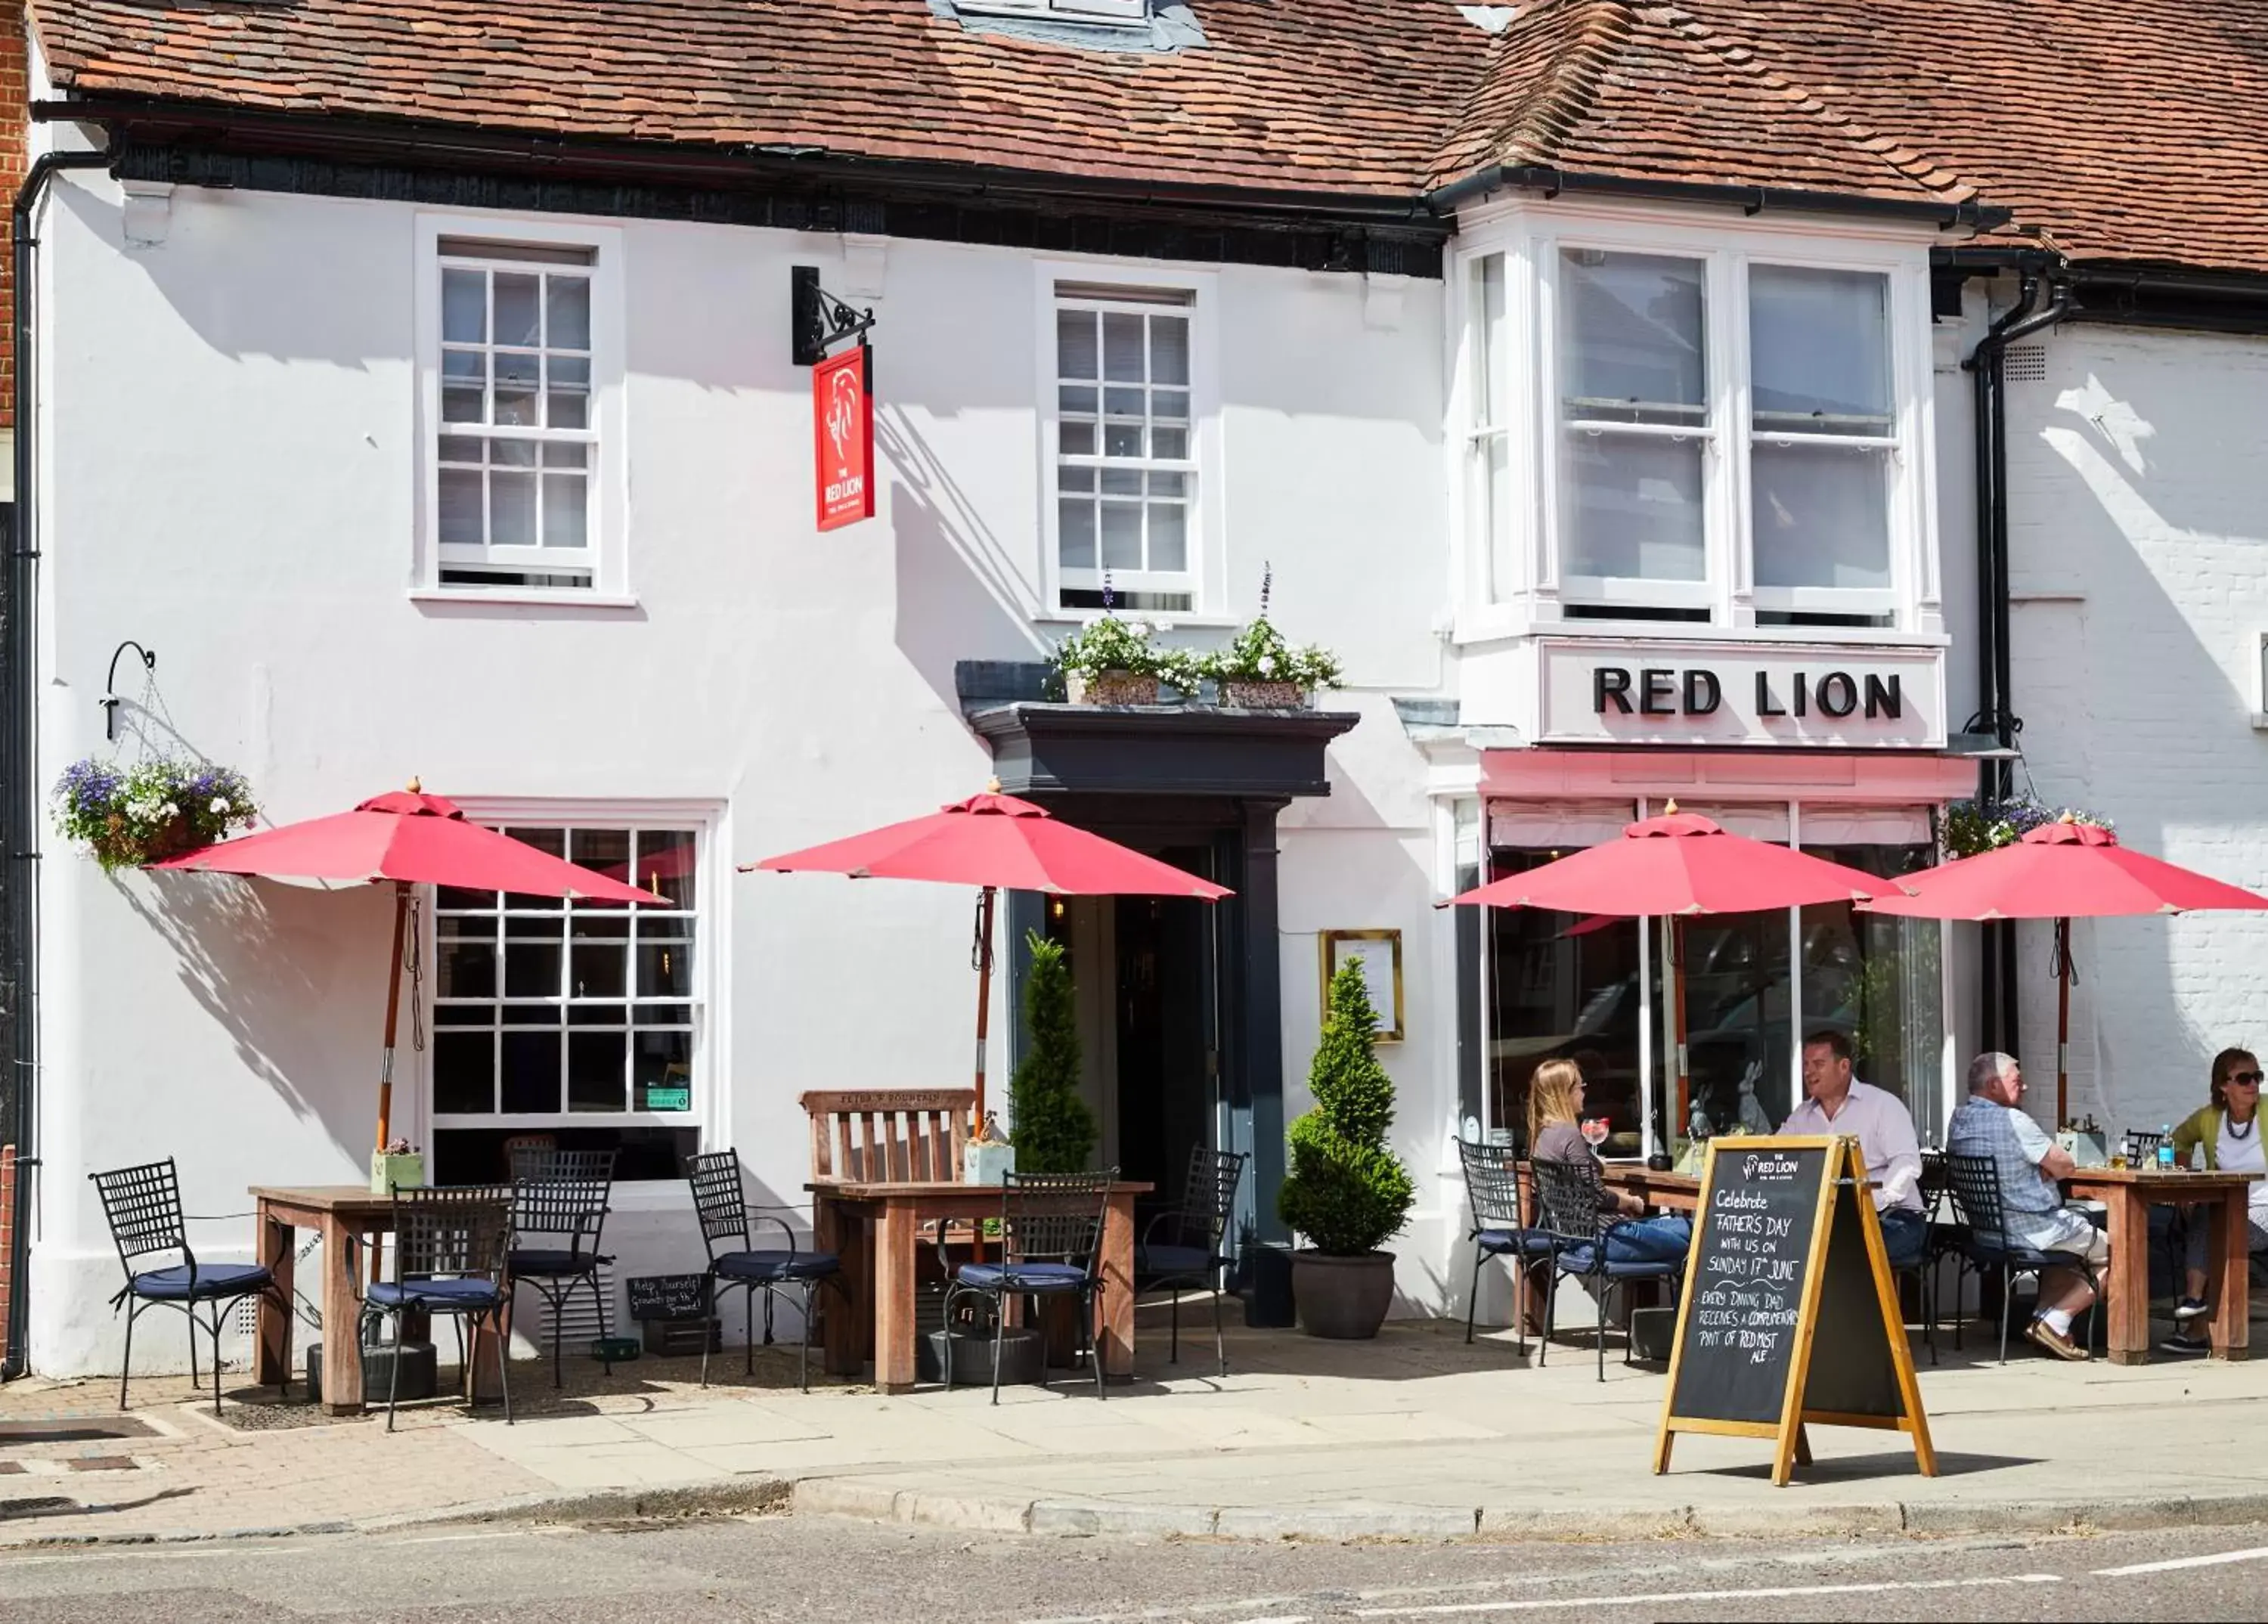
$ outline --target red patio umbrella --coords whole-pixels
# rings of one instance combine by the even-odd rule
[[[352,810],[247,835],[155,864],[151,867],[270,877],[394,883],[396,897],[379,1086],[377,1145],[387,1143],[404,941],[412,886],[420,883],[606,903],[652,904],[652,895],[468,821],[458,807],[443,798],[422,794],[414,779],[408,790],[368,799]]]
[[[1631,823],[1614,839],[1454,897],[1452,904],[1536,908],[1598,916],[1670,916],[1671,943],[1677,1119],[1683,1122],[1690,1107],[1682,936],[1684,916],[1756,912],[1839,901],[1861,901],[1896,890],[1893,883],[1797,851],[1730,833],[1703,816],[1678,812],[1673,800],[1665,814]],[[1575,930],[1597,927],[1587,919]]]
[[[742,867],[742,871],[819,872],[978,886],[976,956],[979,972],[975,1075],[976,1120],[983,1119],[993,911],[998,889],[1030,890],[1058,895],[1142,895],[1192,897],[1211,902],[1233,895],[1228,890],[1057,819],[1043,808],[999,793],[997,779],[989,792],[944,808],[934,814]]]
[[[2055,967],[2058,980],[2058,1125],[2067,1116],[2067,1051],[2072,964],[2068,938],[2070,919],[2177,913],[2195,910],[2268,910],[2268,898],[2120,845],[2111,829],[2066,819],[2031,829],[2012,844],[1900,878],[1906,894],[1888,896],[1865,905],[1886,915],[1958,920],[2052,919],[2055,922]]]

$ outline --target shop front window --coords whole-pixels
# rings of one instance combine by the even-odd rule
[[[1924,1145],[1938,1144],[1946,1116],[1942,1053],[1944,1022],[1940,948],[1942,926],[1936,921],[1874,915],[1840,903],[1803,909],[1804,1030],[1834,1029],[1850,1035],[1854,1049],[1854,1074],[1859,1080],[1897,1095],[1906,1104]],[[1887,879],[1930,867],[1933,849],[1924,840],[1912,844],[1806,845],[1810,853]]]

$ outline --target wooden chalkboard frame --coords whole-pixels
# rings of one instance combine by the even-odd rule
[[[1705,1167],[1654,1458],[1655,1474],[1668,1472],[1675,1433],[1771,1437],[1776,1441],[1771,1480],[1776,1487],[1787,1485],[1794,1465],[1812,1461],[1805,1426],[1808,1422],[1896,1430],[1911,1436],[1921,1475],[1934,1477],[1939,1471],[1904,1324],[1859,1141],[1849,1136],[1783,1136],[1712,1141]],[[1719,1153],[1825,1150],[1782,1408],[1777,1423],[1679,1414],[1675,1410],[1690,1318],[1698,1288]],[[1804,1399],[1833,1239],[1837,1200],[1849,1200],[1855,1209],[1903,1414],[1862,1414],[1807,1409]]]

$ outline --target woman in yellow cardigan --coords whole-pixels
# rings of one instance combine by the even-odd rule
[[[2172,1142],[2176,1163],[2187,1167],[2201,1145],[2205,1170],[2268,1173],[2268,1154],[2264,1154],[2258,1112],[2263,1071],[2251,1052],[2231,1048],[2216,1054],[2212,1066],[2211,1101],[2174,1129]],[[2189,1224],[2184,1292],[2174,1312],[2177,1328],[2161,1347],[2172,1352],[2205,1352],[2209,1346],[2201,1326],[2212,1306],[2207,1299],[2206,1264],[2209,1225],[2193,1217]],[[2268,1251],[2268,1177],[2249,1189],[2250,1249],[2255,1256]]]

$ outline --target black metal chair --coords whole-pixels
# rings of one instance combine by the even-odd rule
[[[1221,1301],[1226,1291],[1224,1273],[1233,1260],[1225,1255],[1225,1242],[1247,1157],[1243,1153],[1217,1151],[1201,1144],[1193,1148],[1178,1207],[1152,1217],[1136,1247],[1136,1290],[1173,1288],[1169,1362],[1178,1362],[1178,1306],[1181,1291],[1187,1287],[1211,1290],[1217,1362],[1221,1375],[1226,1374]],[[1169,1239],[1158,1238],[1161,1229],[1168,1232]]]
[[[512,1423],[509,1382],[508,1318],[512,1292],[508,1272],[513,1192],[509,1185],[394,1189],[393,1279],[370,1285],[362,1306],[359,1341],[368,1347],[379,1319],[394,1321],[395,1355],[390,1365],[387,1430],[394,1430],[401,1365],[401,1319],[409,1314],[446,1315],[455,1323],[459,1341],[460,1384],[468,1406],[478,1404],[472,1377],[479,1335],[486,1328],[497,1338],[499,1376],[506,1423]]]
[[[1480,1143],[1460,1139],[1458,1143],[1471,1214],[1470,1238],[1476,1248],[1465,1339],[1469,1345],[1474,1339],[1478,1281],[1483,1265],[1492,1257],[1510,1259],[1515,1289],[1513,1314],[1519,1352],[1526,1354],[1526,1316],[1521,1298],[1529,1266],[1541,1262],[1549,1269],[1554,1242],[1549,1231],[1528,1223],[1521,1201],[1517,1147]]]
[[[992,1403],[997,1404],[1008,1300],[1071,1297],[1077,1306],[1079,1348],[1093,1367],[1098,1399],[1105,1396],[1104,1375],[1094,1334],[1094,1312],[1103,1289],[1100,1253],[1109,1189],[1119,1175],[1115,1168],[1094,1173],[1004,1175],[998,1240],[1001,1261],[949,1266],[943,1322],[951,1327],[957,1301],[967,1296],[982,1298],[990,1305],[994,1337]],[[944,1338],[943,1380],[951,1388],[953,1336]]]
[[[512,1154],[513,1237],[508,1260],[510,1283],[516,1288],[522,1281],[536,1288],[550,1310],[554,1346],[554,1386],[563,1385],[561,1314],[566,1300],[578,1284],[586,1284],[597,1311],[600,1339],[607,1338],[607,1304],[599,1275],[600,1266],[612,1259],[598,1251],[604,1222],[608,1211],[616,1150],[575,1151],[531,1144],[516,1148]],[[605,1370],[611,1375],[611,1360],[605,1361]]]
[[[2129,1130],[2123,1136],[2132,1144],[2131,1153],[2133,1166],[2139,1167],[2154,1163],[2159,1148],[2167,1141],[2168,1136],[2163,1131]]]
[[[720,1285],[745,1289],[747,1323],[743,1369],[753,1375],[755,1296],[763,1294],[763,1343],[774,1343],[775,1294],[792,1289],[798,1294],[804,1323],[799,1369],[801,1391],[808,1391],[808,1360],[813,1340],[816,1287],[830,1283],[849,1297],[837,1254],[799,1247],[792,1227],[774,1211],[751,1210],[745,1200],[737,1152],[730,1149],[688,1157],[688,1177],[708,1259],[706,1296],[714,1311]],[[785,1244],[780,1248],[757,1248],[754,1243],[754,1226],[777,1225]],[[711,1338],[703,1328],[701,1384],[705,1388]],[[720,1252],[719,1243],[738,1243]]]
[[[1550,1262],[1552,1287],[1547,1297],[1544,1335],[1539,1339],[1538,1366],[1544,1362],[1558,1280],[1580,1278],[1596,1300],[1598,1312],[1597,1338],[1598,1379],[1603,1383],[1608,1294],[1614,1283],[1639,1280],[1677,1280],[1683,1273],[1685,1261],[1609,1261],[1602,1236],[1608,1220],[1602,1205],[1602,1192],[1585,1170],[1572,1163],[1536,1159],[1530,1163],[1541,1213],[1552,1243]],[[1630,1343],[1625,1338],[1625,1365],[1631,1363]]]
[[[1968,1230],[1955,1285],[1970,1272],[1982,1280],[1997,1268],[2000,1281],[2000,1327],[1999,1362],[2005,1365],[2014,1280],[2029,1275],[2035,1279],[2051,1269],[2077,1269],[2100,1295],[2099,1282],[2084,1256],[2066,1251],[2044,1250],[2008,1244],[2005,1229],[2006,1212],[1997,1160],[1990,1155],[1947,1155],[1948,1189],[1956,1214]],[[1956,1347],[1962,1346],[1956,1321]]]
[[[200,1384],[197,1365],[197,1335],[205,1329],[212,1340],[215,1414],[221,1411],[220,1335],[226,1316],[242,1298],[276,1292],[272,1274],[265,1266],[199,1264],[187,1241],[174,1159],[92,1174],[127,1282],[111,1300],[114,1314],[122,1305],[128,1311],[119,1407],[127,1409],[133,1327],[140,1312],[158,1303],[181,1310],[189,1321],[192,1389]],[[178,1253],[180,1262],[169,1266],[137,1268],[136,1262]],[[210,1325],[201,1325],[195,1309],[199,1303],[209,1304]],[[281,1388],[288,1396],[288,1376]]]

